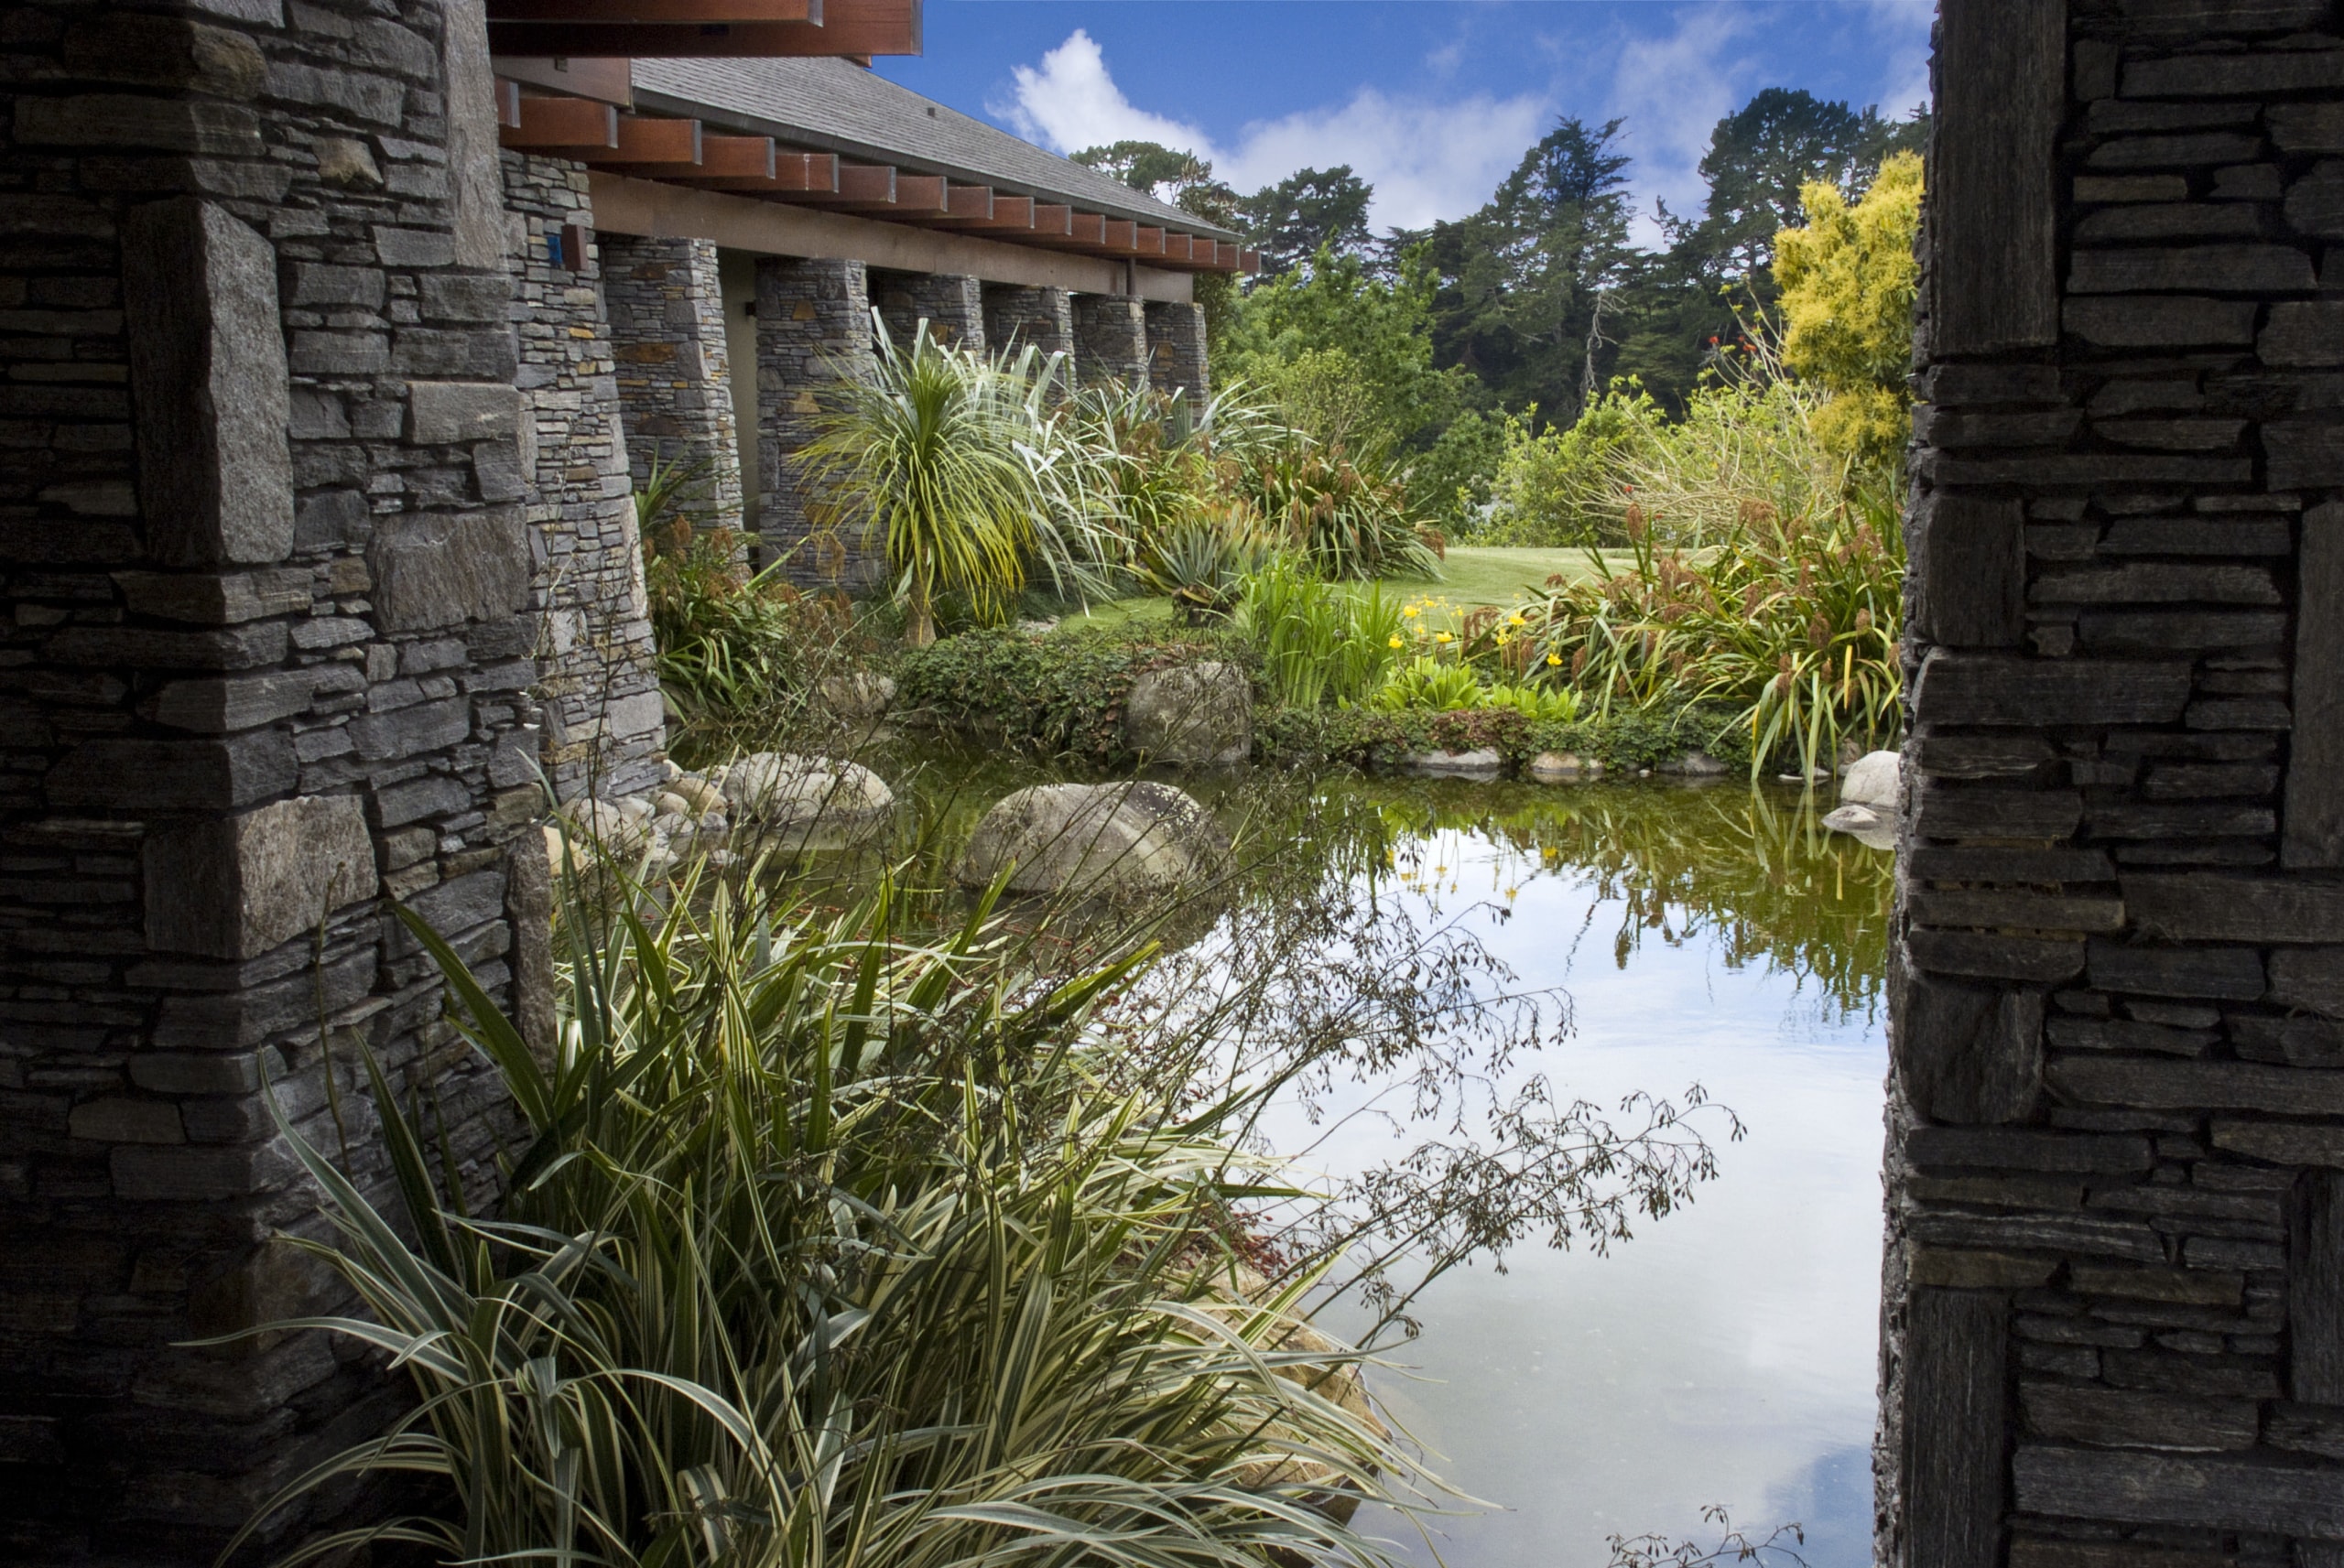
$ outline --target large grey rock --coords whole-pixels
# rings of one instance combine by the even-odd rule
[[[822,706],[836,717],[852,720],[874,720],[884,715],[892,705],[898,687],[891,677],[864,669],[849,673],[824,676],[817,683],[816,691]]]
[[[833,847],[865,837],[884,825],[895,805],[892,791],[876,774],[857,763],[817,756],[765,752],[741,757],[728,767],[721,787],[732,816],[743,827],[769,838],[780,836],[800,848]]]
[[[1229,837],[1204,806],[1177,788],[1149,781],[1090,785],[1065,784],[1035,786],[1017,791],[996,803],[979,822],[959,868],[960,880],[971,886],[985,886],[1006,869],[1008,891],[1033,895],[1071,891],[1086,896],[1164,891],[1212,875],[1220,869],[1231,848]]]
[[[1829,830],[1852,836],[1871,849],[1892,849],[1895,847],[1895,826],[1892,813],[1863,805],[1850,803],[1839,806],[1820,819],[1821,825]]]
[[[1491,779],[1498,778],[1504,772],[1505,759],[1498,751],[1487,748],[1466,752],[1433,752],[1407,753],[1401,758],[1400,766],[1406,772],[1427,776]]]
[[[457,514],[406,514],[385,519],[367,555],[374,579],[377,630],[390,632],[419,630],[506,617],[522,608],[528,591],[530,565],[524,519],[515,506]]]
[[[1145,760],[1188,768],[1227,766],[1244,762],[1251,752],[1253,696],[1249,680],[1236,665],[1218,662],[1205,662],[1145,672],[1134,682],[1125,703],[1125,743]]]
[[[1901,754],[1894,751],[1872,751],[1849,765],[1842,776],[1838,797],[1841,804],[1866,806],[1882,813],[1894,813],[1898,804],[1901,784]]]
[[[233,817],[195,822],[157,833],[147,840],[143,854],[147,941],[157,950],[204,954],[225,958],[254,957],[317,925],[325,914],[372,896],[378,887],[375,857],[361,799],[354,795],[283,800]]]
[[[288,433],[290,412],[288,362],[279,315],[276,252],[266,238],[219,206],[181,198],[136,209],[124,226],[124,294],[140,470],[140,499],[150,552],[158,561],[179,567],[284,560],[293,545],[293,476]]]

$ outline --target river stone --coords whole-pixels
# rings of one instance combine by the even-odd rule
[[[894,701],[897,687],[893,678],[870,671],[856,671],[846,674],[823,676],[817,684],[817,693],[822,706],[840,718],[862,720],[875,719],[884,715]]]
[[[853,762],[817,756],[760,752],[736,759],[725,771],[721,789],[733,819],[743,826],[782,836],[805,848],[832,847],[866,836],[884,825],[895,806],[891,789],[870,770]]]
[[[1400,765],[1405,771],[1424,775],[1491,779],[1503,773],[1505,764],[1503,755],[1492,748],[1467,752],[1438,752],[1408,753],[1402,758]]]
[[[1895,827],[1893,817],[1862,805],[1844,804],[1821,817],[1821,824],[1829,829],[1852,836],[1868,847],[1879,849],[1894,849],[1895,840]]]
[[[1060,784],[1026,787],[1001,799],[980,820],[958,870],[960,881],[984,887],[1008,868],[1007,891],[1023,894],[1048,894],[1069,891],[1085,896],[1163,891],[1217,873],[1231,848],[1231,840],[1204,806],[1173,786],[1150,781],[1098,784]]]
[[[1145,672],[1133,682],[1125,705],[1124,737],[1128,749],[1148,761],[1188,768],[1225,767],[1244,762],[1251,753],[1253,698],[1250,682],[1242,669],[1231,664],[1209,661]]]
[[[633,860],[652,845],[652,837],[647,812],[640,814],[626,809],[630,803],[591,798],[570,803],[562,809],[576,835],[618,860]],[[558,866],[562,862],[557,847],[553,862]]]
[[[1664,775],[1700,778],[1721,777],[1731,771],[1727,765],[1702,750],[1694,749],[1669,762],[1660,764],[1657,771]]]
[[[1527,768],[1528,775],[1536,781],[1545,783],[1572,782],[1581,778],[1584,773],[1582,762],[1575,753],[1542,752],[1530,762]]]
[[[1875,812],[1893,814],[1898,804],[1901,783],[1901,753],[1889,751],[1876,751],[1864,755],[1848,766],[1842,776],[1838,797],[1842,805],[1872,808]]]

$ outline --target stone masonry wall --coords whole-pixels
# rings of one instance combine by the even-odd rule
[[[1145,306],[1144,319],[1148,351],[1150,384],[1163,392],[1184,391],[1191,406],[1201,409],[1210,396],[1204,313],[1200,305],[1173,302],[1149,302]]]
[[[1892,989],[1892,1087],[1881,1479],[1882,1561],[1912,1568],[2329,1567],[2344,1551],[2344,304],[2335,296],[2344,207],[2344,19],[2321,0],[1945,0],[1921,309],[1907,661],[1912,722]]]
[[[1071,297],[1064,289],[988,284],[982,288],[982,303],[988,344],[995,351],[1030,346],[1041,356],[1062,355],[1063,384],[1070,384],[1075,341]]]
[[[712,242],[603,234],[598,237],[603,296],[610,318],[623,423],[633,482],[638,489],[648,482],[653,458],[690,470],[693,493],[687,509],[699,524],[739,532],[743,520],[743,483],[717,250]]]
[[[1148,385],[1149,355],[1143,301],[1131,296],[1077,295],[1070,298],[1077,375],[1080,384],[1087,385],[1112,379],[1138,388]]]
[[[612,330],[600,285],[599,241],[590,246],[582,271],[554,267],[547,240],[569,224],[591,232],[586,168],[570,160],[503,153],[504,199],[519,232],[518,297],[515,311],[520,347],[519,384],[530,414],[528,512],[533,564],[531,608],[542,615],[540,695],[545,707],[547,773],[562,797],[624,795],[657,783],[665,717],[656,676]]]
[[[982,282],[974,277],[956,275],[874,272],[869,275],[872,301],[898,346],[907,346],[919,320],[928,320],[931,335],[943,345],[985,352],[988,345]]]
[[[757,379],[759,416],[760,537],[765,560],[779,559],[787,579],[808,588],[864,588],[884,579],[881,558],[868,548],[859,519],[833,516],[819,500],[806,492],[801,466],[791,458],[811,439],[821,388],[845,375],[873,374],[874,355],[866,269],[858,262],[761,256],[756,265]]]
[[[358,1062],[369,1050],[403,1092],[429,1085],[461,1181],[487,1199],[508,1110],[446,1020],[435,969],[385,905],[400,897],[448,935],[489,986],[540,1017],[545,889],[533,832],[537,721],[511,308],[484,33],[477,8],[259,0],[126,8],[34,2],[9,13],[0,116],[0,1558],[14,1563],[202,1563],[262,1498],[323,1454],[379,1427],[398,1392],[348,1346],[301,1334],[199,1350],[181,1342],[338,1303],[331,1281],[271,1235],[321,1230],[267,1104],[379,1194],[385,1167]]]

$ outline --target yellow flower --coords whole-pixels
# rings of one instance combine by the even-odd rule
[[[1436,633],[1436,641],[1440,643],[1448,643],[1453,640],[1451,633],[1444,631]]]
[[[1403,611],[1404,617],[1411,619],[1418,618],[1421,613],[1419,607],[1412,604],[1404,608]]]
[[[1398,634],[1394,634],[1388,639],[1388,646],[1394,649],[1398,649],[1404,647],[1404,640]]]
[[[1525,617],[1518,612],[1509,615],[1507,624],[1514,627],[1520,627],[1526,623]]]
[[[1563,663],[1558,653],[1550,651],[1546,656],[1546,663],[1550,666],[1558,666]]]

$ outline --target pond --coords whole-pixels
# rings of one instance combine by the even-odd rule
[[[1870,1562],[1884,1053],[1881,983],[1891,858],[1821,829],[1796,792],[1642,783],[1564,786],[1366,780],[1317,784],[1292,849],[1348,889],[1364,935],[1380,925],[1462,935],[1491,962],[1472,985],[1549,998],[1564,1022],[1539,1051],[1503,1065],[1503,1080],[1543,1074],[1559,1093],[1612,1106],[1638,1089],[1677,1098],[1697,1082],[1746,1127],[1740,1141],[1715,1140],[1720,1171],[1690,1204],[1608,1249],[1552,1251],[1536,1240],[1438,1278],[1411,1309],[1422,1334],[1394,1345],[1373,1390],[1450,1484],[1493,1507],[1431,1521],[1429,1541],[1397,1516],[1384,1522],[1426,1563],[1495,1568],[1605,1563],[1611,1534],[1717,1540],[1701,1509],[1719,1503],[1755,1536],[1796,1520],[1814,1568],[1857,1568]],[[1284,1104],[1264,1130],[1271,1145],[1336,1178],[1394,1159],[1424,1134],[1406,1115],[1377,1115],[1395,1084],[1373,1080],[1332,1085],[1311,1109]],[[1042,774],[1016,764],[940,762],[928,756],[908,782],[951,838],[985,803]]]

